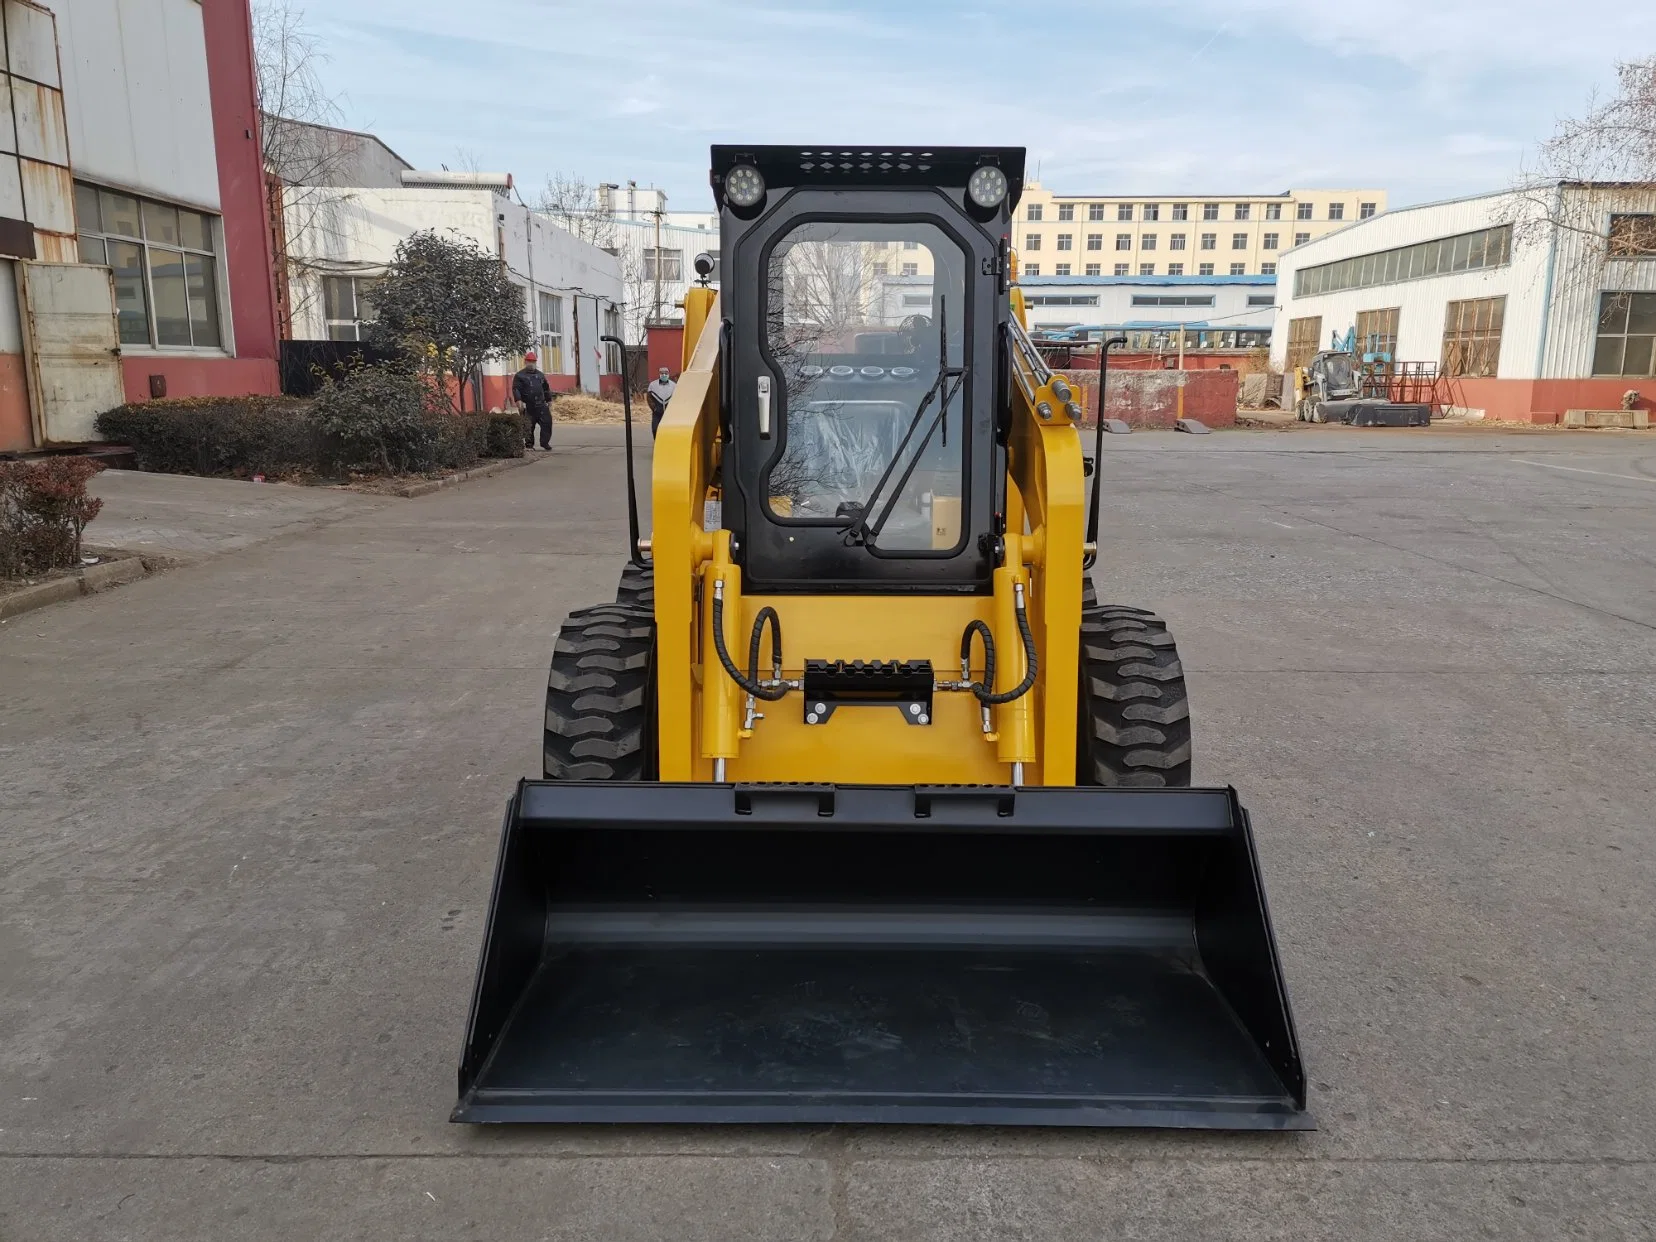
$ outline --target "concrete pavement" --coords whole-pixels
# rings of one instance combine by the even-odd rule
[[[562,613],[609,596],[623,551],[620,428],[565,428],[550,461],[414,501],[379,502],[170,574],[35,615],[0,644],[0,1239],[323,1238],[792,1239],[1650,1238],[1656,1213],[1656,871],[1649,811],[1656,802],[1656,437],[1318,430],[1110,439],[1100,595],[1162,610],[1181,639],[1196,717],[1197,781],[1237,784],[1254,822],[1321,1129],[1307,1137],[852,1129],[467,1131],[446,1123],[504,799],[515,778],[536,772],[544,666]]]

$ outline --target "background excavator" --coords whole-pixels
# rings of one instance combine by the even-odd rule
[[[1305,1080],[1246,811],[1230,788],[1191,788],[1191,728],[1182,667],[1165,623],[1141,607],[1097,603],[1089,576],[1099,537],[1100,469],[1087,481],[1077,393],[1046,369],[1026,335],[1008,238],[1023,179],[1024,151],[1010,148],[816,148],[716,146],[710,176],[721,217],[720,292],[693,288],[685,300],[687,362],[654,444],[650,537],[640,538],[628,421],[629,554],[614,601],[573,612],[559,634],[546,695],[545,780],[522,782],[508,805],[453,1117],[462,1122],[889,1122],[1307,1129]]]

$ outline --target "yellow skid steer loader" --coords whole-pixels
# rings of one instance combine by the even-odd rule
[[[685,298],[686,365],[655,439],[650,538],[641,540],[628,451],[631,547],[615,600],[572,613],[557,640],[546,696],[545,780],[521,782],[508,808],[452,1117],[461,1122],[892,1122],[1307,1129],[1305,1081],[1247,816],[1233,789],[1190,787],[1190,725],[1182,668],[1167,626],[1145,609],[1096,602],[1088,573],[1096,552],[1100,474],[1093,470],[1091,516],[1077,396],[1045,367],[1026,336],[1008,236],[1025,169],[1022,149],[716,147],[710,177],[721,215],[720,292],[698,286]]]

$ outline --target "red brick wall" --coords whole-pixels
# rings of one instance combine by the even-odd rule
[[[1108,382],[1108,417],[1123,419],[1136,428],[1170,428],[1177,417],[1179,372],[1162,370],[1121,371],[1112,366]],[[1236,418],[1239,377],[1236,371],[1203,370],[1186,372],[1184,414],[1212,427],[1234,426]],[[1060,372],[1079,393],[1086,425],[1093,425],[1097,401],[1098,374],[1094,371],[1082,372]]]

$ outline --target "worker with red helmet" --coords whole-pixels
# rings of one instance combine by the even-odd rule
[[[530,419],[526,448],[535,449],[535,429],[540,428],[540,451],[550,451],[552,434],[551,408],[553,396],[547,377],[537,366],[537,354],[532,349],[524,355],[525,365],[513,378],[512,395],[520,411]]]

